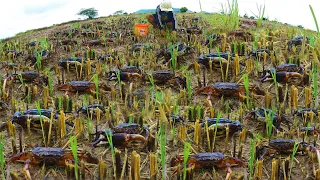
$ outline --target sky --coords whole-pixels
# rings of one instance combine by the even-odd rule
[[[99,0],[5,0],[1,2],[0,13],[0,20],[1,24],[0,31],[0,39],[10,37],[20,32],[24,32],[31,29],[35,29],[78,19],[84,19],[84,17],[76,15],[80,9],[93,7],[98,10],[99,16],[107,16],[112,14],[118,10],[123,10],[129,13],[135,12],[140,9],[155,9],[157,5],[161,3],[162,0],[106,0],[103,1]],[[318,19],[318,23],[320,24],[320,0],[238,0],[240,15],[244,15],[245,13],[250,16],[258,13],[258,7],[265,5],[265,17],[267,17],[271,20],[277,20],[284,23],[288,23],[294,25],[301,25],[308,29],[316,30],[316,27],[308,5],[312,6]],[[198,12],[201,11],[199,1],[201,2],[201,7],[203,11],[214,12],[220,12],[222,9],[222,4],[225,9],[227,6],[227,0],[171,0],[173,7],[177,8],[186,7],[190,10]]]

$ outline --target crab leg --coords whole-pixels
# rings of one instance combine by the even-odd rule
[[[25,162],[23,170],[24,172],[25,177],[27,180],[31,180],[31,177],[29,169],[29,163],[31,162],[30,159],[27,159]]]

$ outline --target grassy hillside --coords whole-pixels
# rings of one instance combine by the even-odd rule
[[[170,31],[164,36],[150,25],[147,37],[136,36],[134,30],[135,24],[145,22],[145,14],[118,15],[80,21],[73,21],[24,32],[0,42],[0,59],[2,67],[0,71],[0,151],[0,172],[5,178],[23,179],[179,179],[238,179],[319,179],[319,165],[316,158],[319,154],[319,106],[320,36],[316,32],[260,19],[249,19],[238,17],[236,11],[229,15],[189,13],[177,13],[178,25],[177,35],[173,36]]]

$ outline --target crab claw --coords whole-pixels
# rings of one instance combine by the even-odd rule
[[[206,86],[204,87],[199,88],[201,89],[196,90],[195,94],[197,95],[202,94],[207,94],[211,93],[214,89],[210,86]]]
[[[143,136],[139,134],[134,134],[120,133],[116,133],[112,135],[112,137],[113,145],[119,147],[137,147],[146,145],[147,141],[147,139]]]
[[[68,84],[60,84],[62,85],[57,85],[56,88],[56,90],[65,91],[69,91],[70,89],[70,85]]]
[[[225,157],[225,162],[231,166],[238,165],[242,167],[246,167],[247,166],[245,162],[242,160],[238,158],[232,157],[227,157],[226,159]]]
[[[110,81],[118,78],[117,77],[116,71],[110,71],[108,74],[108,80]]]
[[[30,174],[29,167],[30,159],[29,159],[25,161],[23,170],[24,172],[24,174],[27,180],[31,180],[31,175]]]
[[[13,155],[9,160],[9,162],[13,162],[18,161],[16,160],[26,161],[32,158],[32,154],[29,152],[21,152],[21,153]]]

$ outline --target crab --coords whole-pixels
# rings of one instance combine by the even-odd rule
[[[50,53],[48,50],[41,50],[36,52],[32,55],[28,55],[26,58],[27,60],[31,60],[31,66],[35,65],[37,61],[37,59],[41,58],[41,60],[46,60],[48,57],[49,59]]]
[[[284,115],[279,116],[273,111],[269,109],[265,108],[258,108],[260,109],[253,110],[249,112],[245,115],[244,120],[248,120],[253,119],[260,121],[263,121],[265,124],[266,116],[271,115],[272,117],[272,121],[274,126],[279,130],[281,130],[281,126],[280,128],[281,122],[285,123],[289,128],[290,126],[290,120]]]
[[[234,166],[239,166],[246,167],[246,165],[244,161],[240,159],[233,157],[228,157],[223,154],[224,153],[218,152],[206,152],[202,153],[199,153],[195,155],[190,155],[188,158],[186,163],[187,167],[194,167],[194,169],[199,169],[197,170],[204,169],[212,169],[213,167],[221,169],[223,168],[227,168],[227,177],[229,177],[232,171],[231,167]],[[183,167],[184,157],[180,155],[178,155],[172,158],[170,163],[171,167],[175,167],[179,168]]]
[[[196,91],[196,95],[203,94],[204,94],[208,95],[207,99],[210,104],[211,105],[212,105],[210,99],[211,96],[215,96],[219,97],[223,96],[230,97],[234,97],[238,98],[242,101],[246,99],[245,93],[246,91],[244,85],[240,85],[236,83],[226,82],[215,82],[217,83],[207,86],[201,88]],[[265,95],[265,92],[258,87],[259,86],[250,85],[249,87],[249,91],[252,92],[253,92],[258,95]]]
[[[242,127],[240,121],[236,120],[237,121],[233,121],[229,119],[223,118],[219,118],[219,121],[218,118],[210,118],[206,120],[207,125],[209,129],[213,128],[213,129],[217,128],[217,136],[224,135],[226,134],[225,130],[228,126],[230,128],[229,132],[231,135],[234,134],[234,133],[242,130]],[[204,127],[205,125],[205,123],[201,123],[201,127]]]
[[[15,58],[23,55],[23,52],[19,52],[14,50],[9,50],[5,51],[5,56],[9,59],[14,59]]]
[[[52,112],[54,119],[56,119],[57,120],[59,115],[58,113],[54,113],[53,112],[52,110],[48,109],[40,109],[40,111],[37,109],[28,109],[22,113],[20,112],[15,112],[12,118],[12,123],[18,124],[23,128],[27,128],[28,126],[28,120],[30,120],[30,128],[39,129],[41,129],[41,120],[45,120],[50,121]],[[71,127],[73,127],[73,123],[69,122],[66,121],[66,124]]]
[[[65,68],[75,68],[79,66],[80,67],[82,66],[82,62],[84,65],[86,62],[86,60],[82,58],[72,57],[73,58],[61,59],[59,60],[58,63],[59,66]]]
[[[306,135],[319,135],[319,131],[315,126],[311,126],[309,127],[300,127],[298,131],[301,132],[306,132]]]
[[[8,77],[7,76],[6,81],[15,81],[19,80],[20,82],[22,79],[23,83],[33,83],[43,85],[48,85],[48,77],[44,76],[39,76],[41,75],[37,72],[29,71],[25,72],[22,72],[18,74],[11,74],[13,75]]]
[[[189,34],[202,34],[202,29],[201,28],[197,26],[192,26],[194,27],[188,27],[186,28],[186,32]]]
[[[60,148],[48,147],[37,147],[29,151],[21,152],[21,153],[13,155],[9,160],[10,164],[11,163],[18,161],[23,161],[24,163],[24,173],[27,179],[31,179],[31,176],[29,170],[29,165],[40,165],[44,164],[49,165],[66,166],[69,163],[73,163],[74,161],[73,155],[71,151],[66,151]],[[82,160],[86,162],[91,163],[97,164],[99,160],[95,158],[90,155],[90,154],[82,152],[77,152],[79,160]]]
[[[317,109],[313,108],[305,108],[303,109],[299,109],[294,111],[293,114],[294,115],[296,115],[300,117],[304,117],[306,113],[314,113],[317,117],[319,114],[318,115],[319,111]]]
[[[191,46],[188,46],[182,43],[178,43],[171,46],[167,49],[165,50],[163,49],[158,52],[156,56],[158,60],[160,57],[164,57],[164,63],[168,63],[171,59],[173,54],[176,56],[178,61],[184,56],[192,54],[194,54],[195,51],[194,50]]]
[[[105,112],[105,110],[103,105],[101,104],[90,104],[92,105],[84,106],[80,107],[77,111],[78,115],[80,112],[83,114],[89,115],[89,113],[92,114],[97,108],[103,112],[104,114]]]
[[[133,123],[126,123],[120,124],[116,126],[113,126],[109,120],[109,127],[111,128],[104,130],[106,131],[98,131],[96,134],[96,138],[94,142],[92,143],[93,147],[97,147],[98,144],[102,141],[108,141],[108,136],[113,138],[112,139],[113,145],[116,147],[127,147],[134,148],[145,147],[148,143],[149,137],[151,136],[147,127],[145,126],[141,127],[139,124]],[[103,138],[99,138],[102,134]]]
[[[212,47],[222,40],[222,37],[220,35],[214,34],[210,34],[212,35],[207,36],[204,41],[204,43],[207,47],[211,47],[212,45]]]
[[[0,103],[0,112],[5,111],[11,110],[10,109],[10,108],[8,104],[1,100]]]
[[[303,41],[305,41],[307,45],[309,43],[310,39],[309,37],[300,36],[296,36],[298,37],[295,37],[290,41],[287,43],[288,47],[288,51],[291,51],[292,50],[292,46],[295,45],[295,46],[302,45]]]
[[[256,58],[262,57],[265,52],[269,57],[271,55],[270,51],[267,49],[258,49],[256,50],[252,50],[248,55],[249,57],[254,56]]]
[[[95,94],[96,92],[95,93],[96,88],[95,84],[88,81],[72,81],[70,82],[65,84],[57,85],[56,88],[57,90],[62,91],[66,91],[66,93],[70,92],[74,93],[78,92],[80,93],[84,93]],[[99,84],[98,86],[107,91],[109,91],[112,89],[108,86],[106,86],[102,84]]]
[[[114,55],[110,54],[106,54],[102,56],[101,56],[98,57],[99,62],[100,61],[105,61],[110,62],[110,58],[111,59],[115,60],[116,58]]]
[[[117,80],[117,75],[119,72],[120,80],[123,81],[130,81],[136,78],[141,79],[144,77],[142,69],[135,66],[124,66],[118,70],[112,71],[110,71],[108,76],[108,80]]]
[[[265,82],[265,81],[273,79],[273,76],[275,76],[276,81],[279,83],[294,83],[298,84],[303,85],[308,83],[308,76],[306,76],[297,72],[278,71],[276,69],[271,69],[261,78],[260,79],[261,82]]]
[[[159,70],[157,71],[153,71],[151,75],[154,81],[154,83],[158,84],[162,84],[167,83],[178,85],[180,89],[185,89],[186,87],[186,79],[183,77],[177,76],[176,77],[174,72],[166,70]],[[144,78],[148,81],[150,79],[146,78]]]
[[[140,52],[142,49],[146,51],[148,51],[152,49],[151,45],[147,44],[139,43],[135,43],[137,44],[133,44],[130,50],[130,54],[132,55],[134,53]]]
[[[203,65],[207,67],[211,66],[209,65],[210,63],[208,62],[212,61],[212,63],[213,67],[218,68],[222,67],[226,67],[228,63],[228,58],[230,57],[232,61],[233,59],[233,57],[228,53],[209,53],[211,54],[204,55],[200,55],[198,59],[198,63]]]
[[[267,146],[258,146],[256,149],[256,157],[263,160],[264,156],[276,153],[281,153],[279,154],[288,153],[292,153],[293,150],[296,143],[298,145],[297,150],[297,152],[307,152],[315,153],[316,151],[316,147],[305,142],[301,142],[299,143],[294,140],[290,139],[277,139],[273,140],[270,140],[269,145]]]

